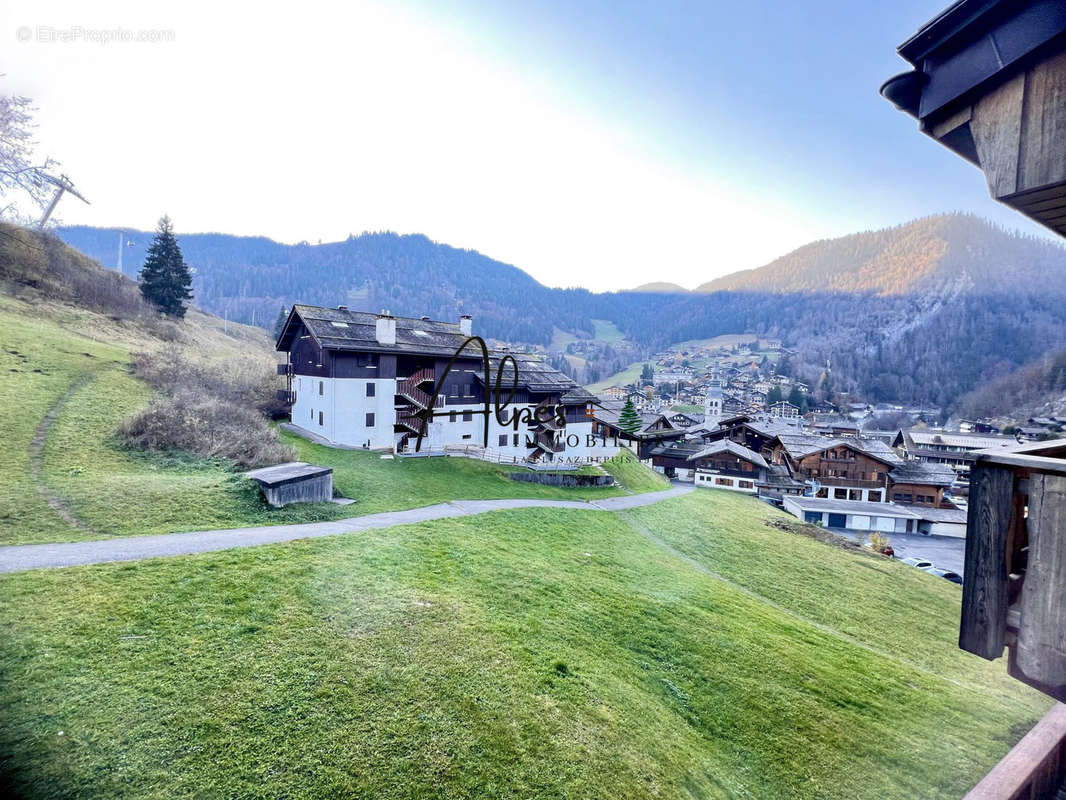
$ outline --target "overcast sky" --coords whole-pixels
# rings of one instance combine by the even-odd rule
[[[148,3],[6,0],[0,8],[0,90],[31,95],[38,105],[40,150],[58,159],[92,205],[65,199],[58,212],[64,223],[149,228],[166,211],[180,231],[267,235],[281,241],[332,241],[367,230],[416,232],[514,264],[548,285],[617,289],[661,279],[689,287],[734,270],[758,266],[804,243],[948,210],[970,210],[1030,233],[1042,230],[990,200],[981,172],[917,132],[916,124],[876,94],[881,81],[906,68],[894,48],[949,3],[945,0],[677,2],[426,2]],[[99,41],[117,28],[126,36],[152,36],[170,41]]]

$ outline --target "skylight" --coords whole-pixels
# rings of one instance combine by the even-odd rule
[[[335,327],[342,328],[348,328],[349,324],[346,322],[335,321],[331,321],[331,325]]]

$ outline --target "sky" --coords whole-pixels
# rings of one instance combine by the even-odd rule
[[[949,4],[949,0],[677,2],[416,0],[278,3],[5,0],[0,10],[0,91],[31,96],[37,107],[39,152],[57,159],[91,204],[65,198],[56,212],[63,223],[150,229],[167,212],[179,233],[212,231],[293,241],[336,241],[367,230],[418,233],[516,265],[547,285],[610,290],[667,280],[689,288],[736,270],[757,267],[810,241],[894,225],[928,214],[959,210],[978,213],[1008,227],[1045,236],[1044,230],[991,200],[981,172],[918,132],[916,123],[877,95],[881,82],[906,68],[895,47]]]

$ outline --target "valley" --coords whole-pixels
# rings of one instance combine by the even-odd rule
[[[635,363],[681,343],[727,335],[776,337],[795,353],[792,365],[801,379],[813,385],[828,360],[833,365],[836,390],[863,402],[930,405],[954,412],[962,396],[1066,346],[1066,256],[1061,245],[1015,234],[971,215],[945,214],[916,220],[891,228],[814,242],[757,269],[743,271],[708,282],[692,292],[626,291],[602,293],[543,286],[519,269],[472,251],[455,249],[420,236],[368,233],[335,243],[286,245],[266,239],[208,234],[183,235],[188,260],[197,267],[194,290],[204,308],[232,320],[272,327],[280,308],[302,302],[448,319],[467,312],[476,318],[479,332],[493,340],[546,351],[577,380],[598,386],[621,382]],[[117,229],[60,228],[62,239],[104,264],[114,264]],[[128,251],[129,263],[137,263],[150,234],[127,232],[135,246]],[[596,353],[571,352],[581,341],[596,343]]]
[[[499,796],[607,792],[616,796],[765,795],[886,798],[961,792],[990,767],[1047,708],[1047,699],[1007,678],[1001,666],[971,659],[954,646],[960,591],[945,581],[815,531],[751,497],[696,490],[629,511],[525,508],[215,552],[14,573],[0,577],[0,620],[9,634],[0,650],[7,723],[0,732],[1,788],[15,796],[153,795],[157,786],[188,794],[288,793],[463,796],[491,784]],[[379,453],[322,446],[283,431],[279,439],[297,458],[332,468],[337,492],[357,501],[271,507],[227,459],[133,449],[118,436],[124,421],[155,401],[160,392],[139,377],[145,352],[163,355],[180,345],[187,365],[244,363],[252,371],[276,360],[264,332],[191,309],[183,321],[164,324],[142,312],[116,313],[121,292],[89,308],[49,284],[46,264],[31,285],[10,280],[0,303],[2,402],[24,413],[5,416],[0,545],[116,539],[158,533],[341,519],[468,498],[599,499],[660,491],[671,484],[634,458],[603,464],[618,484],[600,488],[567,488],[515,482],[510,467],[467,458],[382,458]],[[720,349],[751,359],[749,336],[724,336],[685,344],[699,369]],[[617,328],[598,320],[587,333],[559,343],[625,347]],[[71,254],[51,263],[77,270],[82,285],[113,277]]]

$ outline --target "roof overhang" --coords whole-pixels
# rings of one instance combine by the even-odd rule
[[[891,78],[881,86],[881,94],[901,110],[918,119],[921,131],[985,171],[992,196],[1058,233],[1066,236],[1066,104],[1061,100],[1066,82],[1066,4],[1059,0],[959,0],[898,47],[898,52],[914,69]]]

